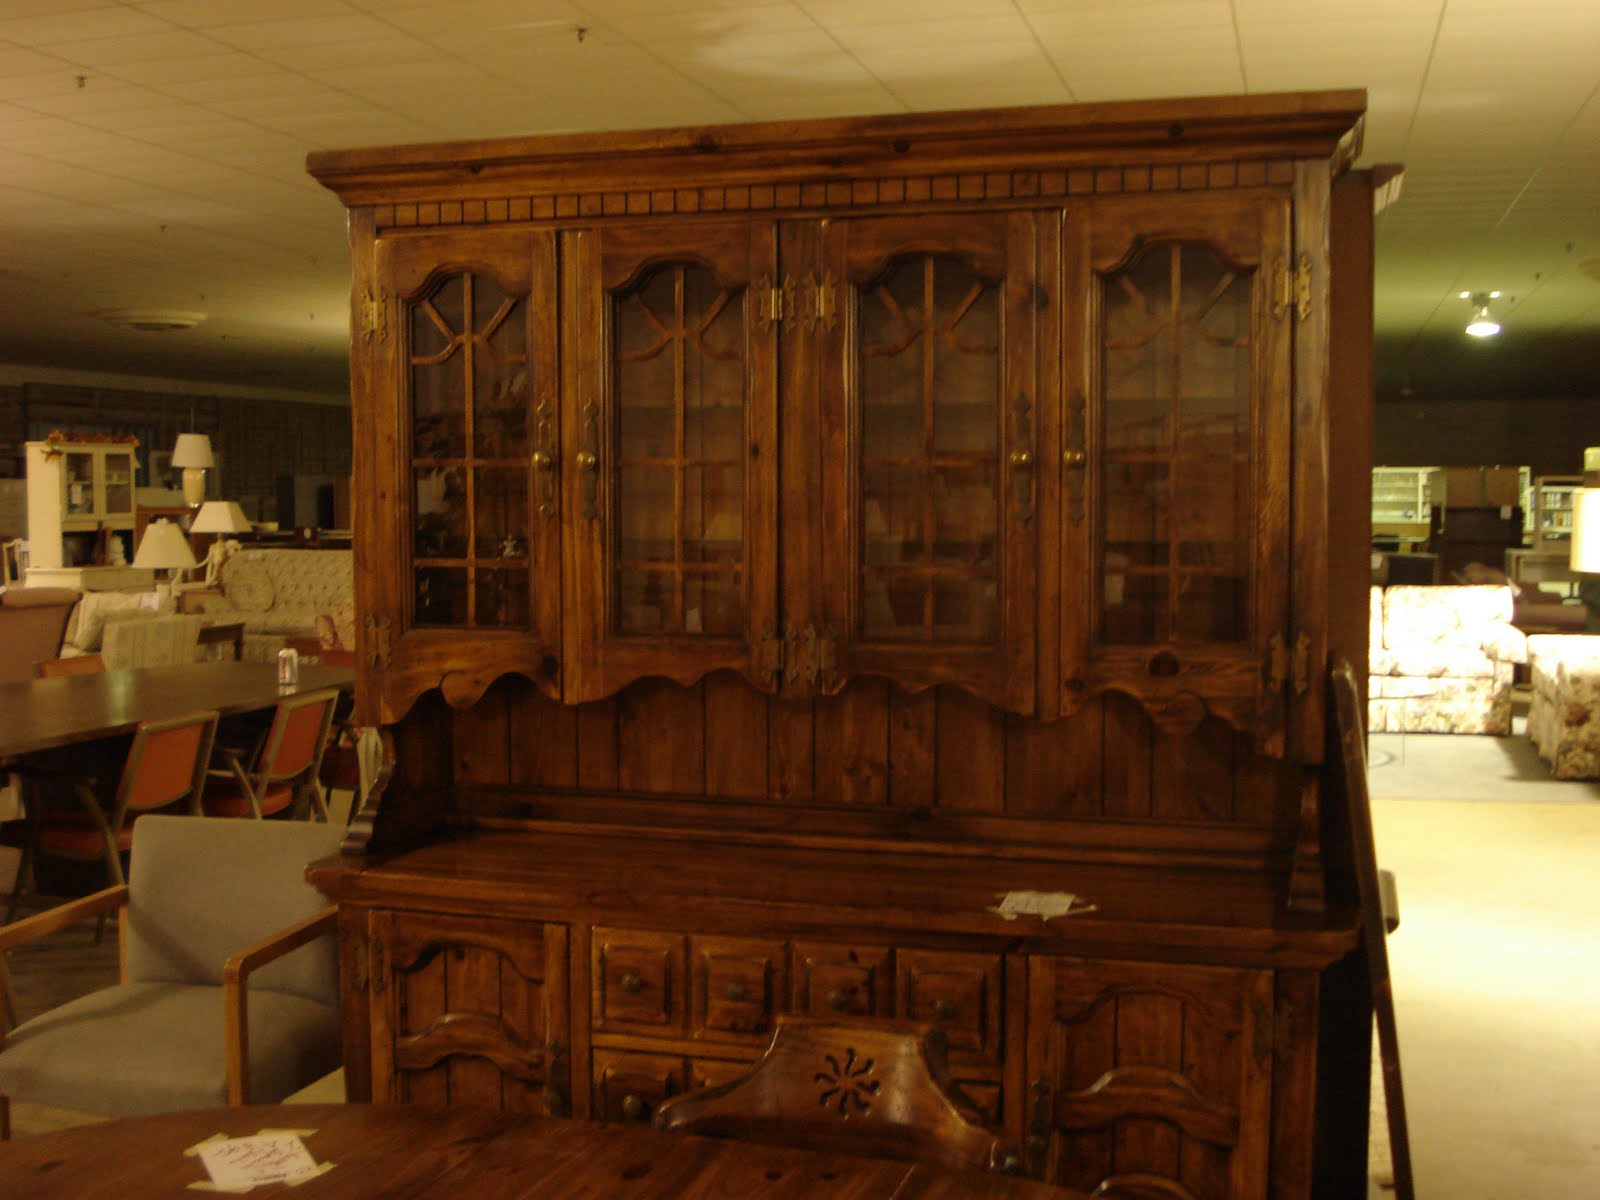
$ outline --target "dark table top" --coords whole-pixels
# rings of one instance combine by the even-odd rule
[[[286,689],[278,687],[275,663],[222,661],[132,669],[63,678],[0,684],[0,761],[47,749],[132,733],[139,721],[164,718],[198,710],[217,710],[223,717],[273,706],[282,696],[332,687],[347,691],[354,688],[354,671],[349,668],[302,666],[298,685]]]
[[[947,1170],[934,1166],[661,1133],[645,1126],[600,1124],[462,1108],[444,1110],[354,1104],[245,1107],[126,1119],[0,1142],[0,1195],[17,1200],[81,1200],[92,1195],[138,1199],[195,1196],[187,1185],[208,1179],[203,1163],[183,1151],[212,1135],[247,1136],[268,1128],[300,1130],[311,1157],[333,1169],[293,1188],[271,1183],[250,1193],[306,1200],[374,1200],[402,1195],[411,1200],[507,1200],[519,1196],[548,1200],[676,1200],[726,1198],[856,1200],[1072,1200],[1080,1194],[1030,1181]]]

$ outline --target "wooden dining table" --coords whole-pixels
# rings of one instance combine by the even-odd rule
[[[99,1195],[135,1200],[194,1196],[189,1185],[209,1180],[204,1164],[187,1150],[214,1136],[245,1137],[266,1130],[297,1130],[309,1156],[328,1170],[300,1184],[263,1184],[248,1194],[311,1200],[373,1200],[402,1196],[410,1200],[508,1200],[525,1197],[547,1200],[799,1200],[1083,1200],[1080,1193],[1026,1180],[946,1169],[938,1166],[664,1133],[641,1125],[605,1124],[463,1108],[431,1109],[401,1105],[260,1105],[123,1119],[0,1142],[0,1195],[10,1200],[76,1200]]]
[[[108,671],[96,674],[0,684],[0,763],[49,750],[131,734],[141,721],[156,720],[199,710],[214,710],[224,717],[271,707],[285,696],[329,688],[354,689],[354,671],[348,667],[302,666],[295,686],[279,686],[275,663],[220,661]]]

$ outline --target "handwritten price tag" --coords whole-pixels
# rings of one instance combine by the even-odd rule
[[[321,1170],[297,1134],[259,1134],[251,1136],[212,1141],[201,1145],[197,1152],[217,1189],[242,1190],[266,1183],[281,1182],[294,1183]]]

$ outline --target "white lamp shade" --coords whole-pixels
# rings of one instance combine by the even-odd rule
[[[208,469],[214,467],[214,460],[211,445],[207,435],[191,433],[180,433],[177,438],[170,465],[174,468],[191,468]]]
[[[250,531],[253,527],[237,502],[225,501],[207,501],[201,506],[190,527],[190,533],[233,533]]]
[[[165,519],[156,519],[147,527],[137,549],[133,565],[137,568],[188,570],[198,565],[184,533],[178,526]]]
[[[1600,487],[1580,489],[1574,497],[1570,546],[1570,566],[1573,571],[1584,573],[1600,573]]]

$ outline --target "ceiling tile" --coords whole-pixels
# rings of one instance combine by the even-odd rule
[[[81,40],[90,33],[98,37],[129,37],[169,31],[171,27],[166,21],[121,3],[90,6],[67,4],[51,4],[48,9],[19,17],[10,15],[0,16],[0,41],[44,48],[58,42]]]

